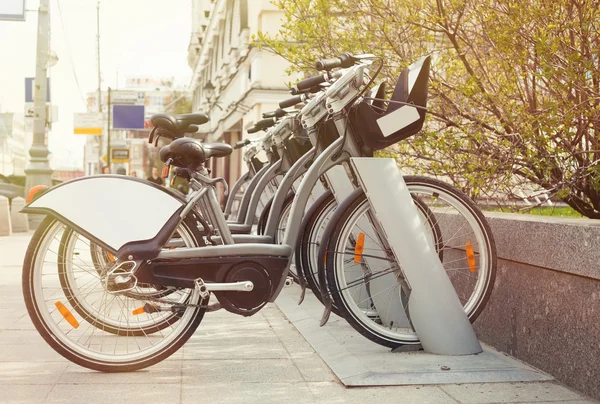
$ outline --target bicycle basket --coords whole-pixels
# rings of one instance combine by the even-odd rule
[[[367,146],[374,150],[381,150],[415,134],[421,130],[425,119],[430,62],[430,55],[406,68],[401,73],[387,108],[384,110],[384,104],[377,94],[372,103],[365,101],[359,103],[352,107],[349,118],[352,125],[357,134]]]

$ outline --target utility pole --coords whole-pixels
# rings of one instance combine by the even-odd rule
[[[111,159],[111,135],[110,131],[111,121],[111,89],[112,88],[108,87],[108,108],[107,139],[107,165],[110,169]]]
[[[100,1],[98,0],[97,5],[97,57],[98,89],[98,112],[102,112],[102,106],[101,101],[102,103],[101,90],[101,75],[100,52]]]
[[[40,0],[38,15],[37,44],[36,55],[36,66],[34,106],[35,113],[33,125],[33,142],[29,152],[30,158],[28,166],[25,171],[26,175],[26,187],[27,193],[33,186],[40,185],[52,186],[51,176],[53,171],[49,166],[47,141],[46,136],[46,108],[47,86],[47,65],[49,54],[50,30],[49,0]],[[30,228],[36,228],[42,220],[38,215],[30,215]]]
[[[100,0],[98,0],[97,5],[97,63],[98,85],[97,94],[98,112],[102,114],[102,100],[101,79],[100,44]],[[100,160],[102,147],[102,137],[100,136],[97,140],[98,144],[98,148],[100,156],[98,161]],[[99,169],[102,170],[102,164]]]

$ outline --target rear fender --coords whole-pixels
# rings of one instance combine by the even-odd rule
[[[41,196],[25,206],[21,212],[49,215],[72,228],[111,251],[116,252],[126,243],[153,239],[186,202],[185,197],[177,192],[138,178],[119,175],[101,175],[79,178],[63,183],[51,188]]]

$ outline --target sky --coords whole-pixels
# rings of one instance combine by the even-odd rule
[[[175,77],[176,84],[187,85],[192,72],[187,63],[187,49],[191,32],[191,0],[100,0],[100,45],[102,89],[123,87],[128,76],[147,77]],[[73,112],[86,112],[87,93],[97,91],[97,35],[96,12],[97,0],[50,0],[51,26],[51,50],[57,54],[59,61],[50,71],[52,104],[58,106],[58,119],[49,134],[49,147],[52,157],[52,168],[83,168],[83,147],[86,135],[73,135]],[[0,21],[0,111],[23,113],[25,100],[24,78],[35,76],[38,0],[26,0],[27,13],[25,22]]]

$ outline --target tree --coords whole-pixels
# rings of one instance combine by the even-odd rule
[[[170,105],[167,109],[169,113],[170,112],[177,114],[183,114],[192,112],[193,105],[192,101],[187,92],[174,91],[171,97],[172,101]]]
[[[445,177],[474,196],[501,194],[511,196],[515,189],[544,189],[587,217],[600,218],[600,16],[596,2],[591,0],[532,0],[525,2],[505,0],[280,0],[275,3],[287,16],[278,36],[273,37],[260,33],[255,39],[292,62],[294,70],[307,71],[317,57],[328,57],[347,51],[358,53],[374,53],[382,57],[385,63],[383,74],[393,83],[403,67],[426,54],[434,54],[430,85],[429,117],[422,133],[385,151],[411,170]]]

